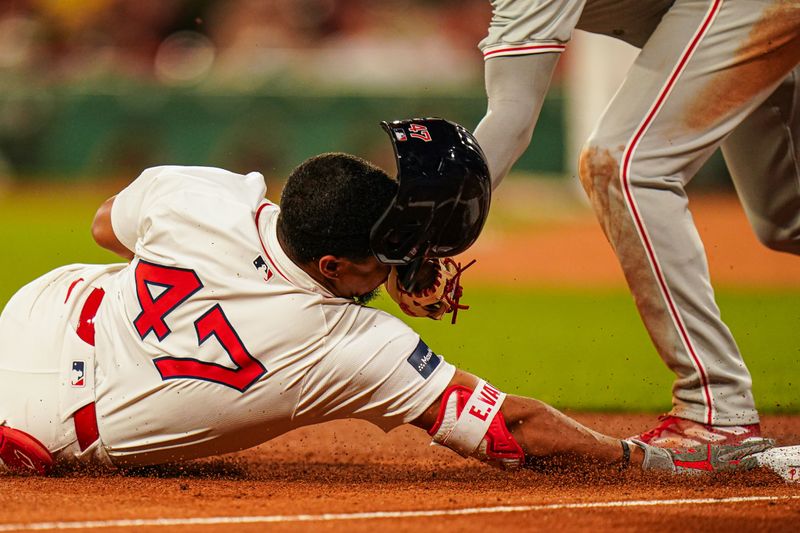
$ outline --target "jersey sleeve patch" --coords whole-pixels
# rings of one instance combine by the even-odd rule
[[[429,377],[441,362],[441,357],[433,352],[422,340],[420,340],[411,355],[407,358],[407,362],[425,379]]]

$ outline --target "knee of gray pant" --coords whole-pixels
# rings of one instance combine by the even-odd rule
[[[582,185],[590,199],[607,198],[611,188],[619,188],[619,169],[620,155],[619,150],[613,150],[607,146],[589,141],[584,146],[580,153],[579,166],[579,177]]]
[[[800,226],[794,227],[786,227],[773,224],[774,223],[765,222],[753,226],[758,240],[766,247],[773,250],[800,255]]]

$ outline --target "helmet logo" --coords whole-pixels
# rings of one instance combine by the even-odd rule
[[[432,138],[426,126],[420,125],[415,123],[411,123],[408,128],[410,132],[410,137],[417,138],[422,140],[428,142],[432,141]]]
[[[397,141],[401,141],[402,142],[407,140],[407,137],[405,131],[401,128],[393,128],[392,131]]]

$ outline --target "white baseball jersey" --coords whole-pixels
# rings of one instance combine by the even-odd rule
[[[404,322],[388,314],[331,294],[291,261],[279,245],[275,231],[279,208],[264,199],[265,185],[260,173],[241,175],[215,168],[169,166],[149,169],[115,198],[111,215],[114,232],[137,255],[131,264],[108,274],[97,283],[106,293],[95,319],[95,392],[97,419],[102,447],[115,464],[148,464],[220,454],[247,448],[300,426],[337,418],[354,417],[370,420],[386,430],[417,418],[444,391],[456,369],[430,350]]]

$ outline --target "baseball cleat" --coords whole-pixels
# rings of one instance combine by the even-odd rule
[[[717,445],[705,444],[696,448],[667,450],[671,457],[677,473],[689,473],[696,471],[718,472],[748,470],[754,469],[762,465],[758,458],[763,454],[772,450],[774,446],[774,440],[757,437],[752,437],[733,445]]]
[[[789,473],[783,474],[783,469],[788,469],[790,464],[796,459],[800,459],[800,446],[796,447],[798,453],[774,453],[774,440],[754,436],[734,445],[718,445],[706,444],[686,449],[672,449],[655,447],[636,441],[630,441],[642,449],[645,455],[642,465],[643,470],[667,471],[677,474],[695,474],[751,470],[761,467],[765,467],[774,471],[786,479]]]
[[[788,446],[784,447],[776,447],[755,455],[759,465],[772,471],[788,482],[796,483],[800,483],[800,446]]]
[[[659,417],[660,423],[657,427],[631,438],[649,445],[662,448],[685,449],[694,448],[709,444],[717,446],[724,445],[736,445],[747,439],[761,436],[760,424],[733,426],[725,426],[709,425],[669,415]]]
[[[52,469],[54,462],[52,455],[42,443],[27,433],[4,426],[0,426],[0,473],[6,472],[14,474],[31,475],[45,475]]]

